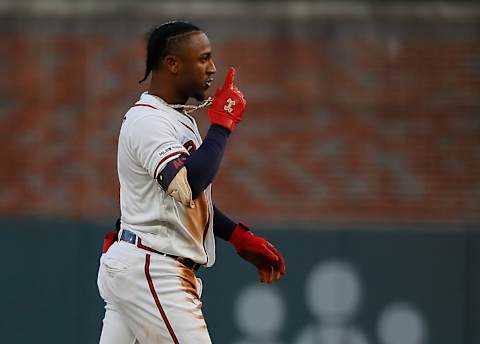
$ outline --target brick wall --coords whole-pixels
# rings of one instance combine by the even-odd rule
[[[199,20],[213,42],[218,72],[217,85],[221,83],[227,65],[237,66],[239,83],[248,101],[245,119],[232,137],[214,189],[215,201],[229,213],[243,219],[270,223],[297,222],[467,222],[480,220],[480,39],[477,22],[437,18],[392,20],[372,17],[350,19],[341,17],[293,22],[287,20],[254,18],[252,22],[240,19],[233,25],[226,19]],[[0,215],[36,215],[90,218],[114,217],[118,211],[118,183],[116,177],[116,141],[122,115],[144,88],[136,83],[143,73],[144,54],[143,31],[163,18],[123,17],[33,18],[5,17],[0,26],[1,53],[0,107],[1,168]],[[204,112],[197,116],[204,132],[208,125]]]

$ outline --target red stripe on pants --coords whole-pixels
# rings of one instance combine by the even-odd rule
[[[145,273],[149,287],[157,307],[161,315],[163,320],[166,325],[169,332],[175,344],[179,344],[178,340],[162,307],[157,294],[154,287],[149,271],[150,260],[150,256],[148,253],[146,256],[145,269]]]

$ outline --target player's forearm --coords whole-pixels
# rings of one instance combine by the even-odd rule
[[[171,190],[181,196],[185,196],[185,201],[196,199],[208,186],[213,180],[218,171],[223,155],[230,131],[222,126],[212,124],[202,144],[196,151],[192,152],[190,156],[183,155],[169,162],[157,176],[157,180],[162,187],[169,195]],[[181,186],[188,182],[188,190]],[[182,169],[188,173],[179,173]]]
[[[207,187],[213,180],[218,171],[229,135],[229,130],[218,125],[212,125],[209,130],[201,146],[186,159],[185,164],[188,172],[187,175],[188,182],[192,191],[192,198],[194,199],[198,197]]]
[[[224,214],[214,205],[214,210],[213,225],[214,235],[226,241],[229,240],[237,224],[232,220]]]

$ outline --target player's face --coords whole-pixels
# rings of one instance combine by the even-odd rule
[[[213,76],[216,71],[215,65],[213,61],[211,46],[207,36],[202,32],[201,32],[191,34],[181,49],[180,57],[181,61],[178,78],[178,86],[183,93],[200,101],[204,100],[206,97],[206,92],[213,80]]]

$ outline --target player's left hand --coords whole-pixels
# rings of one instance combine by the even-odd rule
[[[279,280],[285,272],[285,260],[278,250],[269,242],[263,238],[253,234],[246,225],[239,223],[233,232],[229,240],[234,246],[241,257],[254,265],[258,271],[260,282],[265,283],[271,283]]]

